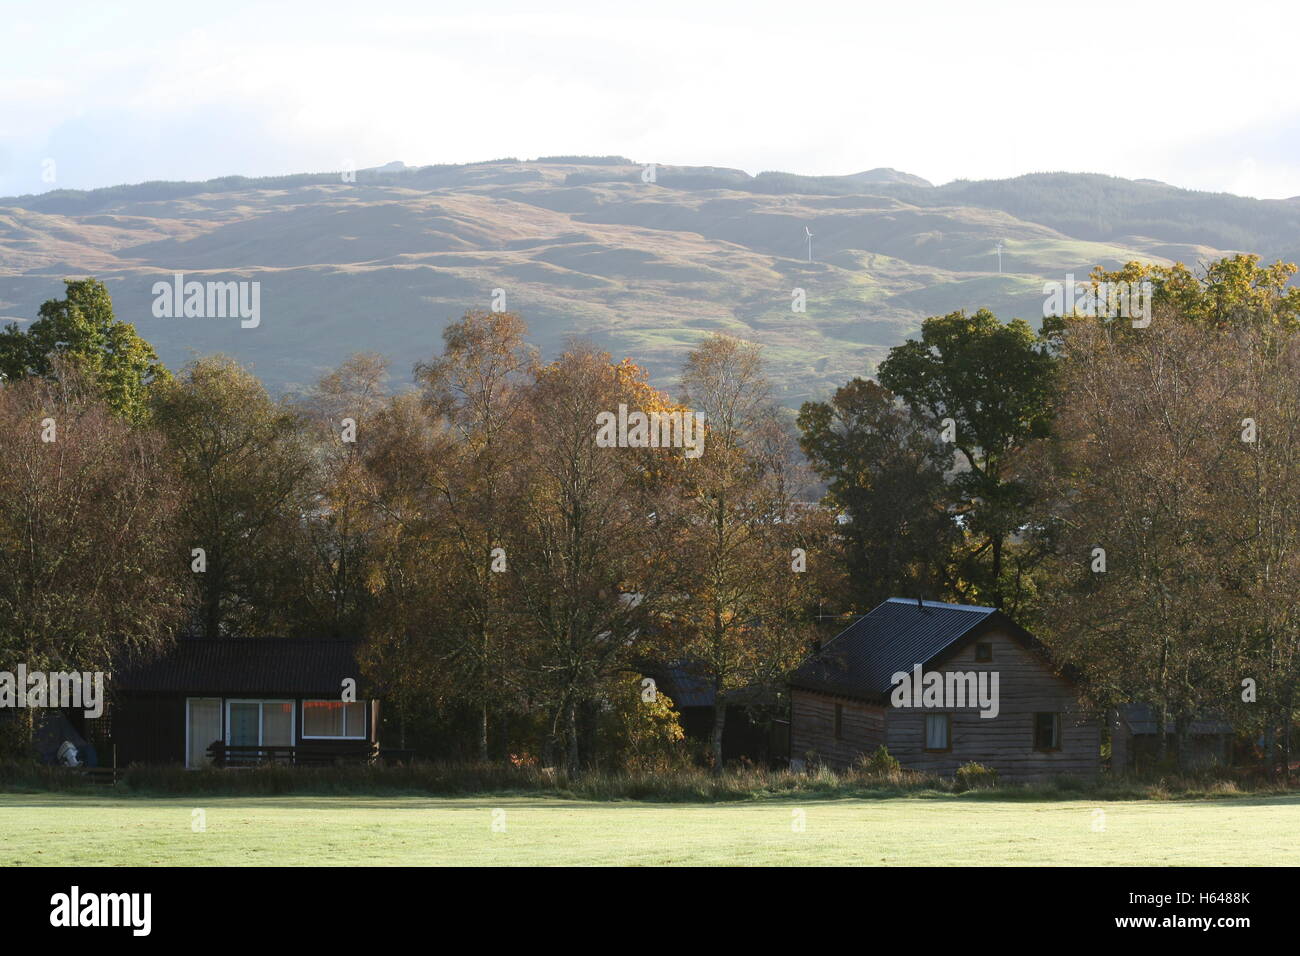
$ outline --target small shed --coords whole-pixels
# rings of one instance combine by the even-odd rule
[[[1141,771],[1156,764],[1159,751],[1159,729],[1155,709],[1148,704],[1134,703],[1121,706],[1111,714],[1111,768],[1115,771]],[[1230,724],[1217,716],[1203,715],[1192,720],[1189,725],[1189,756],[1192,767],[1228,766],[1231,762],[1235,732]],[[1172,754],[1176,744],[1172,725],[1166,727],[1167,752]]]

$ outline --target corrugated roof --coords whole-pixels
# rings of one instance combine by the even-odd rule
[[[344,639],[236,638],[211,639],[190,637],[178,639],[173,647],[153,659],[116,668],[109,683],[114,689],[146,693],[276,694],[298,696],[340,694],[344,678],[356,679],[359,693],[363,693],[366,687],[355,658],[359,641]]]
[[[996,616],[1014,628],[1010,621],[994,608],[898,598],[890,598],[836,636],[792,673],[790,683],[794,686],[857,698],[874,698],[888,693],[892,687],[891,676],[900,671],[909,671],[917,664],[925,664],[960,639]]]

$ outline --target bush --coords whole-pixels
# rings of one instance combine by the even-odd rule
[[[976,789],[995,788],[998,783],[997,771],[973,761],[965,764],[958,768],[954,777],[957,789],[961,791]]]
[[[855,764],[857,770],[870,776],[883,777],[892,777],[898,775],[902,769],[899,761],[889,753],[886,746],[882,744],[872,754],[859,756]]]

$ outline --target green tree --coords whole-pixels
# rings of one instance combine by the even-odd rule
[[[951,442],[959,455],[959,469],[951,481],[954,498],[960,503],[961,523],[971,541],[953,585],[964,596],[1002,607],[1019,593],[1025,568],[1018,562],[1007,568],[1008,542],[1023,528],[1029,503],[1026,487],[1015,475],[1016,456],[1031,442],[1051,433],[1054,358],[1047,344],[1021,319],[1005,323],[983,308],[972,315],[959,311],[924,321],[920,338],[894,347],[879,368],[879,381],[904,400],[912,411]]]
[[[939,597],[945,583],[946,568],[958,539],[958,529],[948,512],[945,476],[953,464],[953,450],[934,430],[903,406],[887,388],[857,377],[837,390],[829,402],[805,402],[799,413],[800,444],[814,471],[827,483],[827,504],[849,520],[838,529],[845,551],[848,607],[868,610],[894,594]]]
[[[150,344],[138,336],[133,325],[116,320],[107,287],[97,279],[65,279],[66,298],[48,300],[40,306],[39,317],[25,331],[13,322],[0,332],[0,373],[12,381],[27,376],[52,377],[57,357],[72,361],[92,381],[110,409],[136,423],[147,413],[147,401],[151,388],[171,378]]]

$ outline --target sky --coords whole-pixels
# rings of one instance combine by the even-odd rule
[[[1300,107],[1294,49],[1300,7],[1290,3],[1108,2],[888,2],[605,0],[590,3],[410,2],[67,2],[0,0],[5,54],[0,60],[0,196],[158,180],[193,180],[362,168],[399,160],[411,165],[564,154],[624,155],[639,163],[720,166],[826,176],[891,166],[938,183],[1049,171],[1095,172],[1262,198],[1300,196]]]

